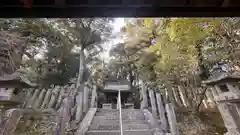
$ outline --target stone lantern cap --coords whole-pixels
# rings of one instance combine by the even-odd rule
[[[220,75],[210,77],[208,80],[202,81],[202,84],[211,85],[220,84],[218,83],[232,82],[236,82],[240,81],[240,75],[234,74],[224,73],[223,73],[219,74]]]
[[[22,69],[20,69],[15,72],[11,74],[0,77],[0,88],[20,88],[18,87],[23,88],[32,88],[37,86],[37,75],[32,72],[28,70]]]

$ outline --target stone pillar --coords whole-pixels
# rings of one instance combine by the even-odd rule
[[[42,89],[39,95],[39,96],[36,101],[34,105],[33,104],[33,108],[40,108],[42,103],[43,102],[46,91],[46,89]]]
[[[49,103],[51,95],[51,91],[52,90],[48,89],[42,104],[41,107],[41,109],[44,109],[47,104]]]
[[[3,124],[0,128],[0,135],[12,135],[16,129],[19,122],[22,116],[22,111],[19,109],[9,109],[11,110],[7,110],[6,113],[6,118],[3,123]]]
[[[34,104],[34,103],[36,100],[38,96],[41,91],[40,89],[36,89],[33,95],[29,100],[30,101],[28,101],[26,106],[28,107],[32,107]]]
[[[48,105],[45,106],[48,108],[54,108],[55,107],[55,103],[57,102],[59,94],[61,94],[61,92],[64,93],[65,89],[58,86],[56,86],[52,91],[52,92]],[[61,96],[60,97],[61,99]]]
[[[93,108],[96,108],[97,106],[97,102],[96,104],[97,100],[97,93],[96,89],[97,89],[95,85],[93,87],[91,101],[91,106],[89,107]]]
[[[165,115],[165,108],[164,108],[162,100],[161,95],[160,93],[156,93],[157,103],[159,115],[161,123],[161,128],[166,131],[167,129],[167,123]]]
[[[208,108],[208,104],[206,100],[204,99],[203,98],[202,103],[204,108]]]
[[[209,103],[211,104],[207,104],[211,106],[209,107],[213,107],[215,104],[214,97],[212,93],[211,94],[210,89],[207,89],[206,94],[208,102]]]
[[[29,89],[27,93],[26,100],[25,99],[24,103],[22,107],[26,108],[29,101],[29,98],[30,100],[34,92],[34,90],[33,89]]]
[[[142,96],[141,101],[141,109],[146,109],[148,107],[147,94],[147,87],[143,84],[142,83],[141,94],[141,98]]]
[[[61,118],[62,116],[61,127],[62,125],[64,129],[69,129],[71,117],[71,111],[70,100],[70,96],[69,94],[71,93],[66,93],[65,98],[63,99],[62,112]]]
[[[216,94],[216,95],[220,95],[218,94],[221,93],[221,90],[218,85],[214,85],[214,87],[216,91],[215,90]]]
[[[216,101],[216,97],[218,96],[218,93],[215,87],[211,87],[211,89],[210,87],[211,93],[213,96],[214,101]]]
[[[120,102],[118,101],[121,101],[121,97],[120,96],[122,95],[118,95],[121,93],[119,92],[118,91],[117,104],[117,109],[120,109]]]
[[[168,103],[166,104],[166,108],[167,116],[168,120],[171,134],[174,135],[180,135],[177,125],[176,117],[173,105],[172,103]]]
[[[77,104],[76,114],[75,118],[76,122],[80,122],[83,114],[83,102],[82,104],[83,100],[83,93],[82,92],[78,92],[76,99],[76,106]]]
[[[186,94],[184,88],[182,86],[178,85],[178,87],[181,99],[182,99],[183,104],[185,107],[189,107],[190,105],[190,104],[187,97],[186,98]]]
[[[157,117],[157,113],[156,102],[154,91],[151,89],[149,89],[149,93],[151,104],[152,113],[155,119]]]
[[[173,87],[172,89],[173,91],[173,95],[178,106],[182,106],[182,104],[181,100],[179,96],[179,90]]]
[[[89,88],[87,84],[85,84],[84,90],[83,95],[84,93],[83,98],[83,112],[86,113],[87,113],[88,109],[89,105],[88,107],[89,102],[88,104],[89,99],[88,101],[89,97]]]

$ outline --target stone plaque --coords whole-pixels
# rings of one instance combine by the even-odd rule
[[[102,104],[102,108],[105,109],[112,109],[112,104]]]
[[[107,84],[104,89],[110,89],[114,90],[127,91],[130,89],[129,85],[125,85],[111,84]]]
[[[128,109],[133,109],[134,108],[134,104],[132,103],[125,103],[125,108]]]

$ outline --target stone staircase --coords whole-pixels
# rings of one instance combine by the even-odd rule
[[[119,114],[119,110],[115,109],[98,109],[95,115],[92,120],[91,124],[88,129],[86,135],[120,135],[120,127]],[[149,126],[148,121],[145,117],[145,116],[142,110],[138,109],[122,109],[123,130],[123,135],[153,135],[153,131],[151,130]]]

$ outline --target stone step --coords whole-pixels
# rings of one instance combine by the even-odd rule
[[[102,120],[119,120],[119,117],[115,116],[94,116],[94,118],[92,118],[100,123]]]
[[[97,112],[117,112],[120,110],[118,109],[105,109],[99,108],[98,107]],[[142,109],[121,109],[123,113],[124,112],[135,111],[142,111]]]
[[[98,111],[97,110],[96,115],[100,116],[111,115],[119,115],[119,110],[115,109],[102,109]],[[123,109],[122,111],[122,115],[144,115],[141,109]]]
[[[140,110],[130,109],[126,109],[129,111],[124,110],[126,111],[122,111],[122,117],[123,119],[132,118],[143,119],[145,118],[144,113]],[[113,112],[113,111],[109,109],[109,111],[106,111],[98,112],[94,115],[96,116],[100,116],[109,117],[107,118],[111,117],[117,119],[119,119],[119,115],[120,115],[119,111],[117,111]]]
[[[102,124],[102,122],[99,126],[99,124],[91,124],[89,128],[90,132],[92,130],[120,130],[120,126],[119,122],[118,124]],[[130,130],[145,129],[149,129],[149,128],[148,124],[123,124],[123,130]]]
[[[120,110],[116,109],[106,109],[98,108],[96,112],[98,113],[99,112],[118,112]]]
[[[91,130],[93,131],[89,131],[85,134],[88,135],[121,135],[119,130],[103,130],[105,131],[97,130]],[[125,130],[123,134],[126,135],[153,135],[152,131],[150,130]]]
[[[122,116],[137,117],[142,117],[145,115],[142,113],[122,113]],[[118,118],[120,114],[118,113],[103,113],[99,114],[101,113],[96,113],[95,116],[118,116]]]
[[[146,120],[123,120],[123,122],[122,120],[123,124],[148,124],[148,121]],[[119,124],[120,123],[119,120],[107,120],[101,119],[100,124]],[[93,124],[99,124],[99,119],[97,118],[93,118],[92,122],[90,123]]]
[[[94,120],[95,119],[101,120],[99,122],[102,120],[119,120],[119,116],[115,116],[117,115],[113,116],[94,116]],[[134,121],[135,120],[145,120],[145,116],[140,116],[142,115],[138,116],[122,116],[122,120],[130,120]]]

